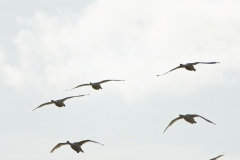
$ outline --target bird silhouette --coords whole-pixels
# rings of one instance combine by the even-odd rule
[[[68,99],[76,97],[81,97],[86,95],[77,95],[79,96],[75,96],[67,97],[62,99],[56,100],[51,100],[51,102],[44,103],[32,110],[33,111],[37,109],[50,104],[54,104],[58,107],[65,107],[64,101]],[[88,93],[87,95],[89,95]]]
[[[55,149],[56,150],[58,148],[59,148],[64,145],[70,145],[73,150],[77,152],[77,153],[81,152],[85,153],[84,152],[81,147],[81,146],[87,142],[91,142],[96,143],[103,145],[103,144],[100,143],[95,141],[89,140],[83,140],[83,141],[71,143],[68,141],[65,143],[60,143],[55,146],[50,152],[51,153],[53,153]]]
[[[172,124],[181,119],[183,119],[192,124],[194,123],[198,123],[194,120],[195,117],[199,117],[202,118],[210,123],[216,124],[199,115],[193,114],[187,114],[185,115],[179,115],[179,117],[171,121],[170,123],[164,131],[163,134],[168,128],[168,126],[169,128]]]
[[[211,160],[216,160],[221,157],[225,155],[223,154],[220,155],[214,158],[210,159]]]
[[[103,80],[103,81],[92,83],[91,82],[88,84],[82,84],[75,87],[71,89],[70,90],[72,90],[80,87],[85,86],[91,85],[93,89],[97,90],[102,89],[101,85],[99,84],[105,83],[111,81],[126,81],[124,80]],[[69,91],[69,90],[65,90],[68,91]]]
[[[196,68],[195,70],[194,65],[201,64],[212,64],[221,63],[219,62],[195,62],[193,63],[181,64],[177,67],[161,75],[156,75],[158,76],[162,76],[170,72],[180,68],[184,68],[190,71],[196,71]]]

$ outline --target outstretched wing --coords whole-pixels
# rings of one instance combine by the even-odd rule
[[[216,124],[205,118],[199,115],[190,115],[194,118],[195,117],[200,117],[209,122],[209,123],[213,123],[215,126]]]
[[[178,120],[182,119],[182,117],[179,117],[175,119],[170,122],[170,123],[164,131],[163,134],[168,128],[169,127]]]
[[[166,74],[179,68],[184,68],[184,66],[179,66],[175,68],[161,75],[156,75],[158,76],[162,76]]]
[[[56,145],[50,152],[51,153],[55,152],[53,151],[56,150],[58,148],[59,148],[64,145],[67,145],[69,143],[60,143]]]
[[[201,64],[212,64],[221,63],[219,62],[193,62],[195,63],[190,63],[188,64],[196,65],[200,63]]]
[[[38,108],[42,107],[46,105],[53,104],[53,102],[48,102],[43,104],[42,104],[36,108],[31,111],[33,111],[37,109]]]
[[[74,90],[72,89],[78,88],[84,86],[91,85],[89,84],[81,84],[83,85],[79,85],[69,90],[65,90],[67,91]]]
[[[91,142],[96,143],[103,145],[103,144],[100,143],[95,141],[89,140],[82,140],[84,141],[77,142],[80,146],[87,142]]]
[[[67,97],[63,99],[60,100],[63,101],[63,102],[68,99],[76,97],[81,97],[86,95],[77,95],[79,96],[75,96]],[[89,95],[88,93],[87,95]]]
[[[124,80],[105,80],[98,82],[100,84],[111,81],[126,81]]]
[[[220,155],[214,158],[210,159],[211,160],[216,160],[221,157],[225,155],[223,154],[221,155]]]

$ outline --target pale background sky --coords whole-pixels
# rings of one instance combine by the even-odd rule
[[[76,160],[160,160],[207,160],[225,153],[221,160],[240,160],[240,136],[239,117],[240,71],[240,1],[234,0],[173,0],[169,1],[151,0],[71,0],[65,1],[61,0],[20,0],[1,0],[0,5],[1,18],[0,33],[0,88],[2,99],[0,117],[0,159],[9,160],[63,160],[67,159]],[[103,146],[92,143],[88,143],[82,146],[85,153],[77,153],[68,146],[63,146],[50,155],[49,151],[59,142],[77,142],[86,139],[90,139],[105,144]],[[192,125],[182,120],[170,127],[164,134],[162,133],[172,119],[176,118],[180,114],[199,114],[216,123],[216,126],[196,117],[197,124]],[[194,62],[198,61],[218,61],[222,63],[214,65],[206,65],[200,64],[196,66],[196,72],[190,72],[181,68],[162,77],[155,76],[166,72],[182,63]],[[46,106],[31,113],[29,111],[46,102],[78,94],[91,94],[87,96],[68,100],[65,108],[59,108],[53,105]],[[80,84],[104,80],[107,79],[125,79],[125,82],[110,82],[102,85],[103,90],[96,91],[89,87],[83,87],[66,93],[65,90]]]

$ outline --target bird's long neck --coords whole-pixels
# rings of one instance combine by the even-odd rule
[[[179,117],[184,118],[184,115],[181,115],[180,113]]]

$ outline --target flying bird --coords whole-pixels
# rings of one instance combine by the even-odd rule
[[[83,140],[83,141],[71,143],[68,141],[65,143],[60,143],[55,146],[50,152],[51,153],[53,153],[55,149],[56,150],[58,148],[59,148],[64,145],[70,145],[73,150],[77,152],[77,153],[81,152],[85,153],[84,152],[81,147],[84,143],[89,142],[97,143],[103,145],[103,144],[90,140]]]
[[[92,83],[91,82],[88,84],[82,84],[75,87],[71,89],[70,90],[72,90],[76,88],[80,88],[79,87],[91,85],[93,89],[97,90],[102,89],[101,85],[100,84],[111,81],[126,81],[124,80],[103,80],[103,81]],[[65,90],[68,91],[69,91],[69,90]]]
[[[158,76],[162,76],[166,74],[179,68],[184,68],[190,71],[196,71],[196,68],[195,70],[194,65],[201,64],[212,64],[221,63],[219,62],[195,62],[193,63],[181,64],[177,67],[161,75],[156,75]]]
[[[185,115],[179,115],[179,117],[171,121],[170,123],[164,131],[163,134],[167,129],[167,128],[171,126],[172,124],[181,119],[183,119],[192,124],[194,123],[198,123],[194,120],[195,117],[199,117],[202,118],[207,121],[216,125],[216,124],[199,115],[193,114],[187,114]]]
[[[42,104],[36,108],[31,111],[33,111],[37,109],[50,104],[54,104],[58,107],[65,107],[64,101],[68,99],[76,97],[81,97],[86,95],[77,95],[79,96],[75,96],[67,97],[63,99],[58,100],[54,101],[56,100],[51,100],[51,102],[49,102]],[[88,93],[87,95],[89,95]]]
[[[220,155],[214,158],[210,159],[211,160],[216,160],[221,157],[225,155],[223,154],[221,155]]]

